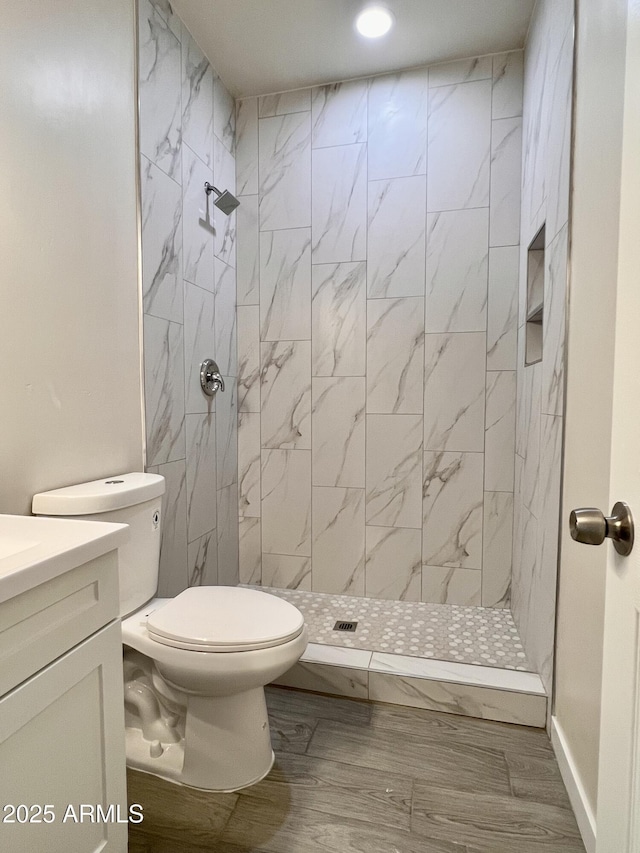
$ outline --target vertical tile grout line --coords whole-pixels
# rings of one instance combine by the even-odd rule
[[[488,380],[488,357],[487,350],[489,315],[489,278],[491,247],[491,191],[493,176],[493,98],[494,60],[492,56],[491,63],[489,118],[490,125],[489,142],[489,198],[487,222],[487,278],[485,326],[484,334],[485,342],[484,350],[485,358],[485,390],[484,413],[483,452],[482,507],[482,519],[480,532],[481,540],[480,563],[481,568],[480,587],[480,606],[485,607],[485,598],[484,593],[487,568],[485,564],[485,524],[487,512],[487,490],[486,486],[487,464],[486,458],[487,440]]]
[[[143,281],[142,181],[140,133],[140,107],[141,103],[140,92],[140,4],[138,0],[133,3],[133,33],[135,57],[134,72],[134,93],[135,176],[136,210],[136,232],[138,315],[139,359],[138,368],[140,372],[139,381],[140,389],[142,469],[146,472],[148,452],[146,402],[144,331],[144,304]]]
[[[369,162],[370,141],[369,122],[369,105],[372,82],[368,79],[366,82],[364,126],[366,143],[366,183],[365,206],[365,244],[364,279],[362,285],[364,292],[365,311],[364,316],[364,462],[364,490],[363,494],[364,504],[364,593],[366,597],[369,584],[368,580],[367,541],[367,506],[368,484],[368,467],[367,463],[368,443],[368,328],[369,315],[368,310],[369,243],[369,205],[370,201]],[[367,680],[367,694],[369,697],[369,680]]]
[[[184,43],[185,39],[184,32],[186,27],[180,19],[180,37],[179,41],[180,49],[180,254],[180,262],[178,272],[178,278],[180,282],[183,312],[182,337],[183,372],[183,381],[184,383],[186,338],[184,325],[185,315],[184,253],[184,148],[184,106],[183,99]],[[186,387],[183,386],[183,417],[185,440],[184,478],[185,500],[185,548],[184,561],[186,572],[186,586],[189,587],[189,566],[188,562],[189,528],[189,502],[187,473],[188,463],[188,455],[186,419]],[[217,535],[216,537],[216,564],[217,562]],[[217,454],[217,445],[214,450]]]
[[[425,433],[426,387],[427,321],[428,304],[427,265],[429,231],[428,227],[429,213],[429,141],[431,96],[429,84],[430,80],[430,73],[427,65],[425,69],[426,105],[425,171],[425,218],[424,222],[425,234],[425,245],[424,292],[423,332],[422,396],[422,413],[420,465],[420,552],[419,585],[420,595],[419,599],[422,603],[424,596],[424,528],[425,524],[424,513],[425,496],[424,492],[425,476],[425,443],[424,439]]]
[[[310,399],[310,457],[309,464],[310,484],[309,504],[310,544],[309,548],[310,554],[310,584],[312,592],[314,588],[314,572],[313,568],[314,558],[314,491],[313,458],[314,409],[313,396],[313,366],[312,351],[313,345],[312,336],[312,303],[313,245],[313,171],[314,157],[313,134],[313,88],[309,87],[309,94],[310,98],[309,117],[310,183],[309,193],[310,199],[310,218],[309,234],[310,238],[309,283],[310,292],[309,315],[310,329],[309,333],[310,341],[310,358],[309,371],[310,385],[309,389]]]
[[[261,333],[261,233],[260,221],[262,193],[262,180],[260,164],[260,142],[261,130],[260,107],[260,98],[256,96],[255,105],[256,112],[257,160],[257,179],[256,264],[258,308],[257,350],[258,370],[257,382],[258,390],[259,432],[258,438],[259,448],[259,484],[260,506],[260,583],[263,584],[264,525],[263,520],[264,516],[263,503],[263,489],[262,485],[263,475],[262,426],[262,356]]]
[[[515,356],[515,392],[514,461],[511,536],[511,567],[508,591],[508,609],[513,618],[513,602],[516,532],[516,472],[518,453],[518,404],[520,396],[523,392],[521,387],[523,382],[524,374],[520,367],[520,340],[521,336],[520,319],[521,284],[523,233],[523,216],[525,147],[526,143],[524,113],[524,103],[525,51],[523,47],[522,52],[522,75],[520,91],[521,147],[521,162],[519,188],[520,198],[519,212],[520,220],[518,243],[515,300],[515,323],[516,327],[515,344],[516,349]],[[518,482],[521,487],[522,481],[522,471]],[[525,296],[526,294],[526,280],[525,282]],[[520,526],[523,521],[520,517]]]

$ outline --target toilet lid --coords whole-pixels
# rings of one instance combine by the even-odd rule
[[[149,615],[146,628],[154,641],[177,647],[200,651],[226,652],[243,651],[273,647],[285,643],[299,635],[304,627],[304,619],[300,611],[288,602],[270,594],[256,590],[235,587],[213,586],[197,586],[186,590]]]

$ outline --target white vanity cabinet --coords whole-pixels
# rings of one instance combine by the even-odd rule
[[[112,541],[104,545],[111,550],[0,602],[0,850],[12,853],[127,853],[127,816],[122,669],[122,647],[118,608],[117,552]]]

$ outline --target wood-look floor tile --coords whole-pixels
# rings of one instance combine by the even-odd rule
[[[269,718],[272,746],[275,752],[305,753],[317,722],[309,717],[308,721],[300,719],[298,715],[275,711],[269,709]]]
[[[426,710],[377,703],[372,705],[371,718],[371,725],[402,733],[418,734],[422,737],[435,739],[439,742],[455,741],[457,743],[481,744],[487,747],[506,751],[512,750],[543,758],[547,757],[554,758],[551,743],[545,731],[541,729]]]
[[[237,849],[252,853],[337,853],[466,853],[465,847],[442,839],[432,839],[350,818],[324,814],[313,810],[302,809],[274,808],[273,804],[242,797],[223,834],[216,853],[228,853],[225,844],[232,845],[233,853]]]
[[[298,717],[306,721],[312,718],[314,723],[319,719],[334,720],[347,723],[368,723],[372,713],[372,706],[367,702],[313,693],[306,693],[282,687],[267,687],[266,692],[267,705],[270,713],[285,713],[291,717]]]
[[[139,829],[143,833],[194,845],[209,844],[217,838],[226,824],[238,800],[238,794],[213,793],[175,784],[151,775],[128,769],[127,774],[128,802],[142,804],[144,819]]]
[[[141,833],[136,829],[129,827],[128,834],[128,853],[161,853],[157,846],[154,851],[154,841],[158,842],[158,839],[152,836],[147,836]]]
[[[223,853],[217,845],[217,840],[203,846],[191,844],[187,835],[182,840],[168,839],[140,832],[135,828],[129,827],[128,853]]]
[[[240,846],[227,842],[223,842],[218,839],[203,846],[189,844],[188,839],[182,841],[166,840],[129,829],[128,853],[264,853],[261,849],[252,847]]]
[[[479,792],[474,794],[416,782],[414,789],[411,824],[412,832],[430,838],[436,837],[457,841],[476,853],[568,853],[585,853],[573,813],[563,808]]]
[[[356,727],[330,721],[320,720],[307,749],[309,755],[406,775],[433,783],[468,791],[481,791],[509,795],[511,791],[505,759],[501,751],[470,743],[458,744],[453,742],[439,743],[433,738],[424,738],[416,733],[400,735],[381,727]]]
[[[240,792],[241,800],[246,798],[257,800],[276,809],[281,802],[288,801],[291,810],[308,809],[346,818],[350,818],[409,831],[411,799],[413,783],[411,778],[397,774],[321,759],[306,755],[279,754],[275,766],[266,780]]]
[[[129,853],[515,853],[585,853],[548,739],[543,732],[510,725],[394,706],[376,705],[271,687],[266,691],[278,763],[265,781],[234,795],[210,794],[165,782],[149,775],[129,771],[129,801],[143,803],[145,823],[130,829]],[[413,788],[411,812],[408,820],[407,803],[411,783]]]
[[[546,758],[534,757],[525,753],[518,753],[507,751],[505,754],[513,796],[523,799],[571,809],[570,801],[554,756]]]

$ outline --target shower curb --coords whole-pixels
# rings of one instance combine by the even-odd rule
[[[546,720],[547,696],[539,676],[534,673],[399,655],[366,651],[332,645],[310,643],[300,661],[273,683],[280,686],[352,698],[393,704],[528,726],[544,728]]]

